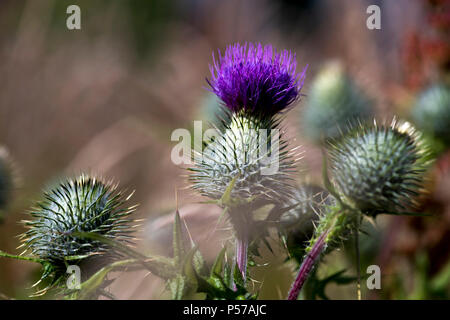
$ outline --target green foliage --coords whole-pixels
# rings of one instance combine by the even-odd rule
[[[310,300],[315,300],[319,298],[325,300],[329,300],[329,298],[326,294],[326,290],[327,286],[331,284],[344,285],[350,284],[356,282],[357,278],[353,276],[343,275],[347,271],[344,269],[336,272],[320,280],[317,275],[316,269],[314,269],[308,281],[305,285],[304,298]]]
[[[245,286],[240,272],[229,263],[226,254],[226,246],[219,253],[209,273],[208,277],[199,278],[199,292],[206,292],[206,299],[217,300],[249,300],[256,299],[256,296],[248,292]]]

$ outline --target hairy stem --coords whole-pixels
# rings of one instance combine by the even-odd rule
[[[297,300],[299,293],[307,279],[315,264],[319,258],[326,245],[326,240],[329,230],[327,230],[318,237],[305,258],[302,263],[300,267],[299,271],[293,284],[292,285],[288,295],[288,300]]]

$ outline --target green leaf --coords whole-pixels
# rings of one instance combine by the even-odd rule
[[[238,178],[241,175],[239,174],[233,178],[227,187],[222,197],[219,201],[220,204],[223,205],[228,206],[232,205],[232,199],[231,197],[232,191]]]
[[[200,275],[205,276],[208,274],[208,269],[207,271],[206,263],[200,251],[198,250],[195,251],[193,258],[193,264],[195,272]]]
[[[81,255],[69,256],[65,256],[64,259],[66,261],[72,261],[81,260],[86,258],[90,256],[89,254],[85,255]]]
[[[215,275],[221,275],[224,267],[224,262],[226,251],[226,247],[224,246],[219,253],[215,260],[213,265],[211,269],[210,275],[211,277]]]
[[[87,299],[95,293],[103,283],[105,278],[109,272],[116,268],[122,267],[138,263],[135,259],[128,259],[126,260],[118,261],[111,264],[103,268],[98,271],[92,276],[87,280],[80,285],[81,289],[72,293],[71,298],[82,299],[80,300]]]
[[[448,288],[450,281],[450,260],[441,270],[438,274],[433,277],[430,284],[431,289],[436,292],[443,291],[444,291]]]
[[[193,261],[196,250],[197,252],[197,247],[193,247],[187,254],[184,259],[183,264],[183,273],[185,277],[190,288],[195,287],[197,287],[197,278],[198,276],[193,266]]]
[[[97,233],[89,232],[74,232],[73,234],[81,238],[87,238],[95,240],[100,241],[107,244],[131,258],[135,259],[141,263],[144,267],[154,274],[164,279],[168,279],[172,277],[176,274],[176,270],[174,264],[173,259],[161,256],[151,255],[153,256],[146,256],[118,242],[111,239],[105,237]]]
[[[175,266],[179,266],[186,253],[185,252],[185,248],[183,240],[183,236],[180,215],[178,209],[175,214],[175,219],[173,227],[173,246],[174,260]]]
[[[327,285],[331,283],[335,283],[338,285],[343,285],[351,283],[356,281],[357,277],[346,276],[342,275],[346,272],[346,269],[343,269],[332,274],[324,279],[312,278],[310,279],[314,282],[313,285],[314,290],[313,293],[313,297],[317,296],[325,300],[329,300],[325,293]]]
[[[338,193],[331,182],[329,178],[328,171],[327,156],[323,150],[322,151],[323,158],[322,167],[322,173],[324,186],[330,193],[330,194],[336,198],[338,202],[342,204],[342,202]]]
[[[234,282],[236,285],[241,287],[245,287],[245,283],[241,273],[239,269],[236,264],[234,268]]]
[[[177,274],[176,276],[168,281],[168,285],[172,295],[172,299],[175,300],[182,300],[185,293],[186,287],[186,282],[184,278],[181,274]]]

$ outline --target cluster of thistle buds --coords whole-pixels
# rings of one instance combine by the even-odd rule
[[[304,250],[305,255],[297,277],[289,293],[289,299],[296,299],[303,284],[311,270],[324,252],[329,251],[353,232],[358,232],[362,217],[374,217],[379,214],[402,214],[414,207],[417,198],[423,190],[422,186],[429,160],[429,154],[421,135],[408,123],[395,120],[389,125],[368,121],[371,115],[370,101],[343,72],[339,65],[334,64],[323,70],[314,83],[307,111],[308,122],[319,127],[320,134],[311,135],[326,142],[331,164],[331,179],[329,179],[325,157],[324,176],[325,190],[321,191],[322,201],[315,201],[315,196],[304,197],[303,187],[297,187],[292,183],[296,159],[295,151],[283,140],[279,144],[279,170],[273,175],[265,176],[260,173],[263,163],[257,155],[262,146],[252,129],[268,129],[279,128],[285,112],[298,100],[305,76],[306,67],[301,74],[296,72],[295,56],[287,51],[278,52],[270,46],[235,44],[227,48],[224,55],[219,55],[211,67],[212,77],[208,81],[212,91],[220,98],[232,121],[223,122],[222,134],[206,147],[203,161],[197,163],[190,177],[194,188],[202,194],[215,200],[224,207],[234,228],[236,241],[235,262],[244,279],[246,278],[249,242],[257,240],[255,235],[265,233],[258,229],[265,228],[264,222],[253,220],[253,212],[262,206],[271,203],[278,209],[278,214],[269,214],[270,222],[279,221],[279,229],[286,229],[286,225],[294,225],[307,228],[314,224],[315,228]],[[292,223],[293,217],[298,219],[299,223]],[[324,113],[328,118],[316,117]]]

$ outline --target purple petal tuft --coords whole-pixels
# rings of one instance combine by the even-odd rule
[[[278,53],[270,44],[264,47],[260,44],[241,45],[237,43],[228,47],[223,57],[219,50],[217,59],[213,56],[213,65],[210,65],[211,79],[206,79],[212,90],[232,112],[239,112],[243,110],[255,116],[270,117],[282,111],[298,99],[304,80],[307,67],[300,73],[296,73],[296,56],[286,49]]]

